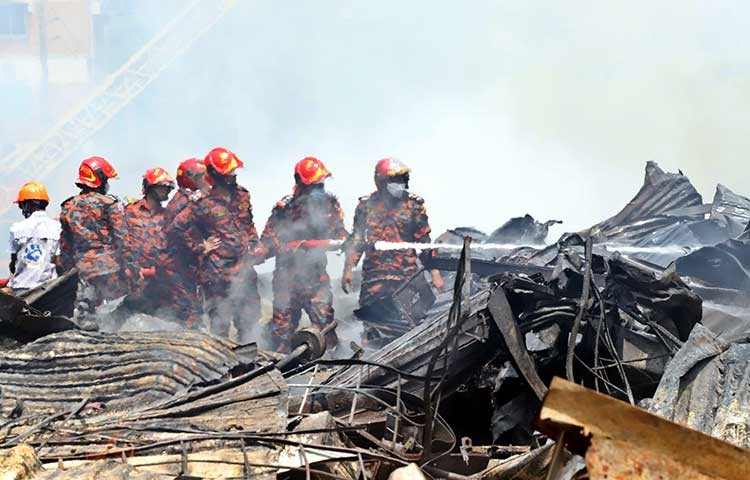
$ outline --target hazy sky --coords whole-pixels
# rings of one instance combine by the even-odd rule
[[[542,220],[557,218],[566,222],[552,234],[580,229],[616,213],[640,187],[646,160],[656,160],[666,170],[682,169],[710,202],[717,181],[744,195],[750,188],[750,170],[745,159],[750,143],[750,6],[747,2],[649,1],[380,1],[324,0],[287,2],[240,0],[240,4],[80,153],[107,155],[123,173],[113,193],[137,195],[141,171],[154,165],[173,168],[184,156],[203,155],[216,144],[234,149],[247,165],[239,180],[251,190],[259,224],[264,223],[274,202],[292,189],[292,165],[305,155],[319,156],[335,174],[328,188],[340,197],[350,223],[357,197],[373,190],[372,165],[382,156],[397,156],[413,168],[412,190],[425,197],[435,231],[465,225],[491,231],[510,217],[529,213]],[[61,169],[53,189],[58,196],[70,195],[78,157]]]

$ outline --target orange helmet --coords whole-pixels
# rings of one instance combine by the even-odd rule
[[[209,169],[213,169],[214,172],[220,175],[229,175],[245,165],[232,151],[222,147],[216,147],[207,154],[204,160],[204,165]]]
[[[19,191],[17,199],[14,203],[18,204],[24,201],[33,200],[37,200],[49,202],[50,199],[45,186],[41,182],[32,181],[25,183]]]
[[[309,185],[315,184],[323,182],[327,178],[331,176],[330,172],[319,159],[312,157],[305,157],[295,165],[295,175],[302,184]]]
[[[168,171],[160,167],[156,167],[147,170],[143,176],[143,185],[144,189],[154,186],[167,186],[174,189],[175,181]]]
[[[194,190],[198,188],[194,180],[195,176],[205,175],[207,170],[205,164],[200,160],[196,158],[191,158],[186,160],[185,160],[179,164],[177,172],[177,184],[182,188],[186,188],[192,190]]]
[[[396,177],[406,177],[408,183],[408,177],[411,171],[404,163],[399,160],[392,158],[386,158],[377,162],[375,169],[375,178],[376,184],[379,183],[385,182]]]
[[[101,187],[109,179],[119,176],[113,166],[105,159],[101,157],[94,156],[83,160],[79,168],[78,181],[75,183],[93,188]]]

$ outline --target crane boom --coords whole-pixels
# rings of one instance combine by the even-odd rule
[[[41,179],[46,177],[135,98],[166,69],[168,65],[188,49],[205,33],[209,30],[230,10],[236,5],[237,0],[192,0],[151,40],[132,56],[123,66],[113,73],[87,98],[56,123],[38,143],[12,151],[0,164],[0,174],[7,177],[23,165],[23,177]],[[8,208],[3,204],[0,211]]]

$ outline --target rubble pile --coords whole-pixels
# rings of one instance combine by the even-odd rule
[[[728,343],[723,341],[705,327],[697,325],[689,339],[669,365],[652,400],[649,409],[660,416],[750,450],[750,395],[750,377],[750,343],[746,340]]]
[[[715,263],[706,251],[731,248],[750,256],[740,237],[750,216],[750,202],[720,186],[712,203],[706,205],[684,175],[667,173],[649,162],[644,186],[621,213],[583,232],[567,234],[551,246],[542,245],[552,222],[539,223],[529,216],[510,221],[490,235],[461,227],[439,237],[445,243],[464,242],[461,255],[442,251],[428,267],[452,272],[453,291],[436,295],[417,274],[390,299],[394,319],[384,326],[369,318],[383,341],[352,348],[354,355],[336,359],[326,352],[325,331],[299,330],[291,354],[282,356],[201,333],[106,333],[83,331],[59,313],[44,314],[62,295],[66,280],[25,300],[0,293],[0,332],[24,322],[36,324],[0,354],[0,464],[17,478],[42,479],[84,478],[167,479],[207,478],[358,479],[418,478],[481,479],[607,478],[607,471],[626,477],[638,460],[654,479],[668,471],[697,478],[750,478],[749,399],[747,328],[723,329],[742,305],[750,281],[742,262]],[[683,441],[705,446],[708,452],[700,461],[671,448]],[[471,245],[520,243],[526,247],[473,250]],[[749,282],[728,283],[721,268],[733,275],[744,272]],[[676,426],[667,419],[703,433]]]

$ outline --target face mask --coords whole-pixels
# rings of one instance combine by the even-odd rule
[[[388,192],[391,196],[396,197],[396,198],[401,197],[406,190],[406,186],[402,183],[387,183],[386,188]]]
[[[237,182],[236,175],[220,175],[214,178],[215,184],[221,184],[224,188],[231,189],[236,188]]]
[[[169,197],[169,193],[171,192],[171,189],[167,187],[162,186],[158,186],[153,189],[153,191],[154,195],[157,200],[157,201],[162,202],[166,201]]]

